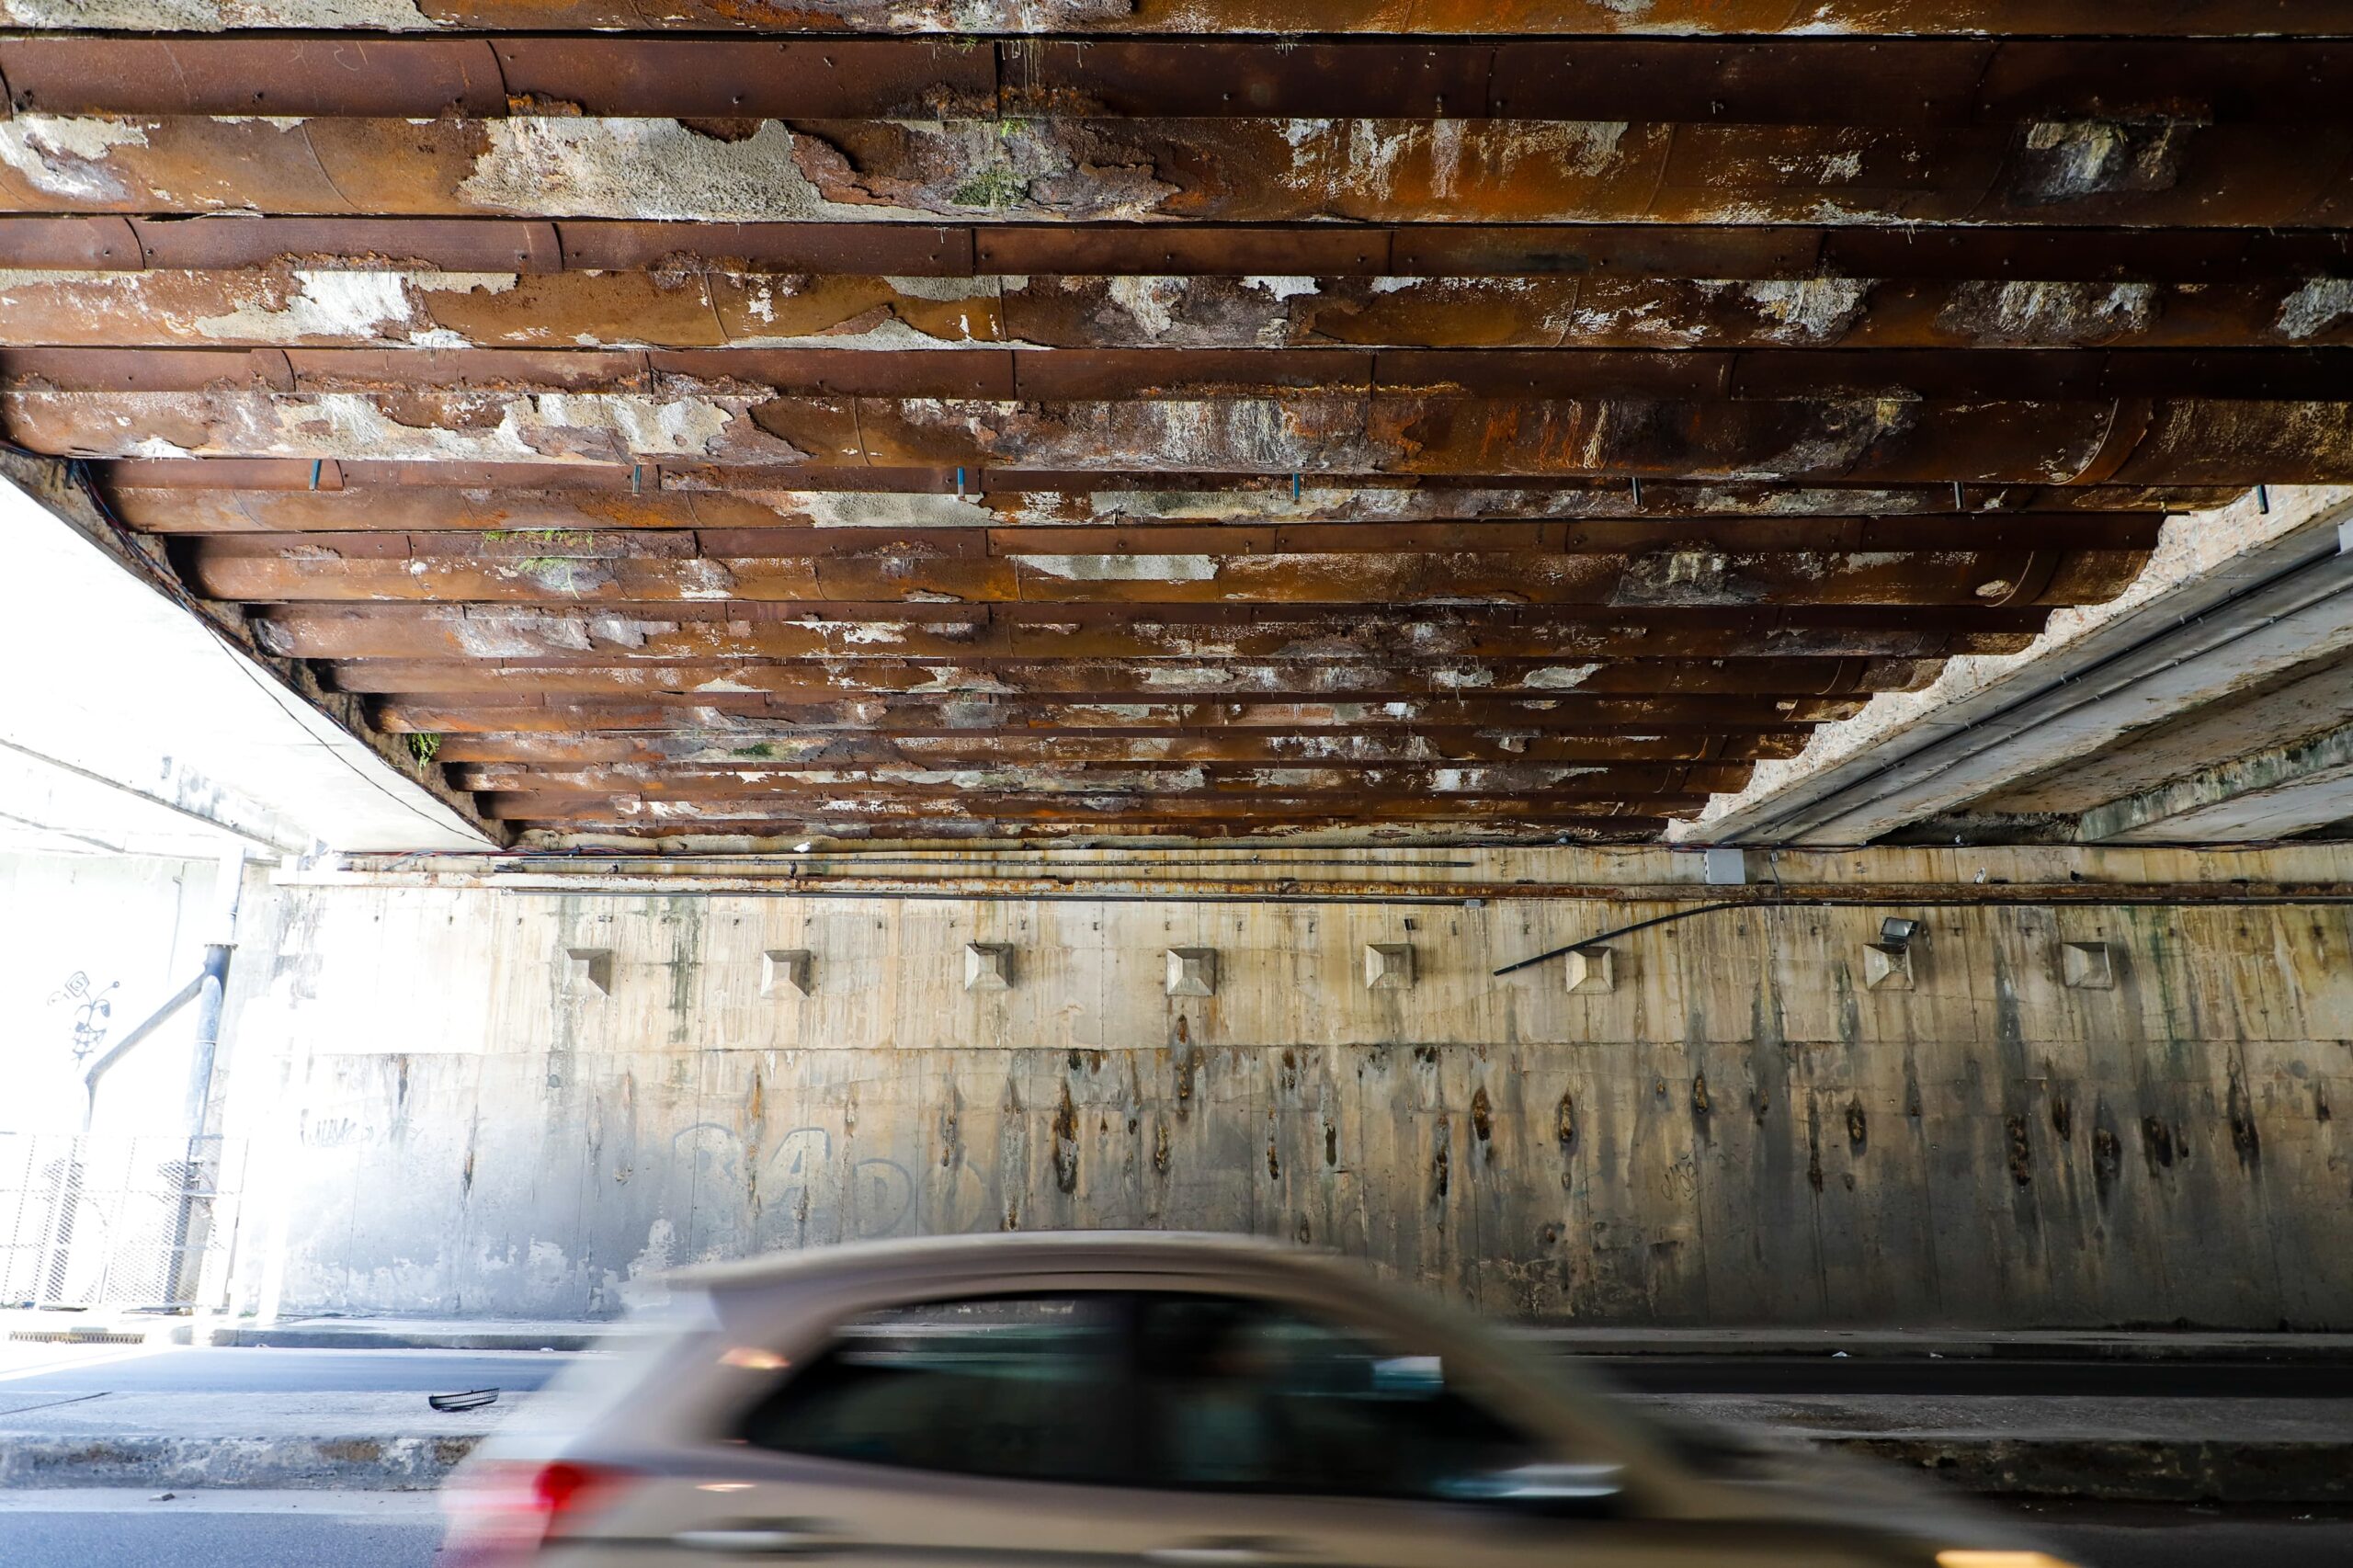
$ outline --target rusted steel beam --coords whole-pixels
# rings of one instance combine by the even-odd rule
[[[1410,6],[1386,0],[1149,0],[1114,7],[1089,0],[918,0],[882,7],[855,0],[817,0],[784,13],[732,0],[413,0],[413,11],[358,10],[344,0],[197,0],[174,11],[172,20],[187,34],[257,29],[334,32],[381,30],[395,14],[399,29],[430,32],[727,32],[749,35],[1164,35],[1188,37],[1388,34],[1572,36],[1665,33],[1711,36],[1799,34],[1806,37],[2007,36],[2174,38],[2274,33],[2326,37],[2344,31],[2342,9],[2332,0],[2183,0],[2162,6],[2118,6],[2109,0],[2046,0],[2024,13],[2010,0],[1662,0],[1631,10],[1619,0],[1426,0]],[[0,25],[57,30],[152,28],[157,19],[152,6],[101,0],[62,9],[48,0],[0,0]]]
[[[2341,227],[2353,210],[2342,172],[2353,151],[2353,126],[2200,125],[2186,119],[2058,119],[2024,127],[1776,126],[1673,121],[1193,119],[693,120],[551,116],[290,119],[26,114],[7,122],[14,161],[0,160],[0,210],[34,214],[199,212],[232,208],[280,214],[630,218],[721,222],[771,219],[936,224],[944,220],[1440,222],[1960,222]]]
[[[609,35],[453,39],[0,37],[0,73],[17,113],[418,117],[568,111],[596,117],[709,119],[904,119],[953,116],[1493,118],[1927,126],[2086,119],[2325,123],[2338,119],[2353,84],[2353,51],[2338,39],[2052,40],[1813,38],[1771,41],[1647,38],[1517,40],[1352,38],[1269,44],[1246,38],[958,40],[653,39]]]
[[[1640,735],[1615,733],[1511,734],[1439,728],[1402,734],[1372,733],[1277,733],[1259,732],[1102,735],[778,733],[750,740],[742,732],[689,730],[606,734],[455,733],[440,736],[438,756],[447,762],[561,769],[618,765],[701,770],[764,766],[854,767],[899,766],[923,768],[1111,766],[1125,768],[1172,769],[1211,765],[1282,765],[1334,768],[1420,766],[1667,763],[1743,764],[1792,755],[1810,732],[1801,725],[1776,731]]]
[[[2344,230],[2195,229],[2000,223],[1892,228],[1814,223],[1603,224],[1233,224],[904,223],[756,222],[684,224],[659,221],[253,215],[229,224],[132,216],[0,215],[0,267],[25,270],[291,273],[334,256],[346,266],[480,277],[482,292],[573,271],[650,272],[688,281],[709,271],[715,301],[724,308],[733,276],[823,299],[835,278],[1302,278],[1335,285],[1354,278],[1580,278],[1590,283],[1704,278],[1742,282],[1851,278],[1950,284],[2025,279],[2052,282],[2243,285],[2341,276],[2353,256],[2353,233]],[[608,285],[622,299],[648,285],[618,279]]]
[[[2342,278],[2292,276],[2252,283],[2171,284],[2003,279],[1915,281],[1847,278],[1756,280],[1601,277],[1423,278],[994,276],[961,280],[699,271],[519,274],[285,265],[219,271],[0,270],[0,347],[474,347],[485,349],[822,349],[884,352],[1017,343],[1050,350],[1359,348],[1798,349],[1842,347],[1893,349],[2298,347],[2353,344],[2353,290]]]
[[[321,533],[181,528],[176,533],[217,539],[226,554],[329,551],[322,560],[430,556],[518,559],[853,558],[878,555],[907,560],[1060,559],[1073,554],[1262,556],[1447,552],[1623,555],[1666,550],[1709,549],[1736,553],[2051,549],[2146,550],[2154,546],[2164,524],[2156,513],[2084,513],[1899,517],[1762,517],[1571,519],[1459,519],[1437,522],[1109,523],[1075,527],[1037,524],[1011,527],[771,526],[608,529],[595,528],[444,529],[410,528],[379,515],[377,525]]]
[[[386,527],[427,531],[471,529],[526,531],[663,528],[1055,526],[1187,521],[1419,522],[1476,518],[1953,517],[2070,513],[2154,514],[2213,508],[2238,497],[2238,489],[2165,487],[1722,483],[1655,482],[1637,495],[1624,478],[1483,484],[1391,476],[1327,476],[1241,480],[1186,474],[1187,489],[1165,489],[1169,477],[1039,475],[1037,483],[956,493],[952,469],[943,479],[872,470],[835,477],[840,488],[800,487],[775,472],[674,480],[656,463],[639,469],[549,465],[517,475],[519,465],[358,464],[323,460],[130,460],[97,465],[119,516],[151,532],[324,532]],[[712,480],[732,478],[741,488],[711,488]]]
[[[344,536],[321,543],[262,536],[209,536],[179,543],[190,582],[210,597],[252,602],[389,600],[604,605],[738,600],[776,602],[950,598],[953,602],[1374,604],[1432,602],[1704,608],[1792,604],[2052,606],[2100,602],[2127,586],[2146,555],[2131,550],[1726,552],[1702,549],[1656,551],[1636,555],[1390,551],[1382,554],[1078,554],[960,559],[906,550],[856,556],[580,555],[558,551],[490,557],[410,548],[404,536]]]
[[[1094,823],[1072,820],[1006,825],[953,820],[914,821],[843,819],[810,824],[790,821],[699,825],[651,824],[620,821],[517,825],[518,844],[558,853],[698,856],[787,854],[805,844],[871,846],[894,850],[1007,848],[1071,843],[1092,848],[1120,846],[1182,848],[1203,845],[1344,846],[1370,845],[1398,848],[1522,845],[1631,845],[1653,841],[1666,824],[1663,818],[1585,819],[1561,823],[1355,823],[1337,817],[1324,820],[1302,818],[1266,824],[1223,821]]]
[[[689,659],[831,659],[940,657],[983,664],[1007,658],[1375,660],[1398,656],[1511,659],[1706,658],[1791,655],[1916,658],[2018,652],[2041,629],[2040,609],[1803,608],[1790,610],[1645,609],[1552,612],[1504,607],[1300,612],[1224,605],[1145,614],[1095,606],[946,607],[847,607],[820,615],[748,619],[742,605],[629,607],[597,613],[518,607],[303,604],[267,607],[255,615],[256,632],[272,651],[310,659],[544,659],[631,662]]]
[[[911,765],[801,768],[754,764],[723,770],[672,770],[629,766],[569,768],[472,766],[459,771],[463,786],[479,791],[593,795],[621,794],[694,801],[767,802],[782,810],[809,796],[883,801],[994,794],[1007,796],[1131,793],[1160,800],[1210,799],[1256,791],[1296,798],[1358,794],[1518,795],[1554,801],[1610,801],[1712,792],[1741,787],[1751,770],[1748,764],[1677,765],[1395,765],[1340,769],[1273,766],[1198,765],[1156,768],[1023,761],[1017,764],[942,768]]]
[[[1041,405],[1338,394],[1409,407],[1422,399],[1717,399],[1781,401],[1830,398],[2109,400],[2120,398],[2312,401],[2339,398],[2353,382],[2353,348],[2303,347],[2269,348],[1711,349],[1498,348],[1350,350],[1335,348],[811,349],[635,350],[23,347],[0,349],[0,384],[51,395],[146,395],[243,390],[318,397],[484,391],[659,399],[687,407],[769,392],[781,398],[1013,402]]]
[[[1862,708],[1861,699],[1667,695],[1644,698],[1587,697],[1574,692],[1543,699],[1463,697],[1364,702],[1237,700],[1094,703],[976,697],[919,698],[904,696],[799,705],[780,703],[764,694],[696,694],[669,700],[644,693],[627,702],[490,697],[382,699],[370,709],[377,722],[389,732],[418,733],[670,732],[684,728],[740,731],[749,744],[770,735],[830,730],[894,733],[1179,731],[1336,731],[1395,733],[1432,728],[1476,728],[1527,734],[1623,728],[1633,733],[1773,730],[1851,717]]]
[[[1178,823],[1223,820],[1268,824],[1297,821],[1420,821],[1536,823],[1635,818],[1664,825],[1660,819],[1694,814],[1705,805],[1705,795],[1654,795],[1616,800],[1504,795],[1432,797],[1425,794],[1360,797],[1351,803],[1313,794],[1260,794],[1246,799],[1121,792],[1054,797],[981,792],[892,799],[838,792],[746,801],[654,799],[630,794],[484,791],[478,797],[492,821],[542,823],[642,822],[658,825],[872,819],[978,821],[1013,827],[1061,819],[1101,823]]]
[[[1542,659],[1482,664],[1064,659],[1049,662],[995,661],[965,665],[872,658],[857,660],[708,660],[688,664],[568,663],[470,658],[432,661],[369,659],[335,661],[334,682],[342,690],[376,694],[532,693],[553,697],[620,698],[760,692],[782,701],[805,702],[870,695],[1048,696],[1105,701],[1232,698],[1346,698],[1358,700],[1477,692],[1541,696],[1572,689],[1588,694],[1739,693],[1811,695],[1916,689],[1935,675],[1937,661],[1801,657],[1696,660],[1639,659],[1567,665]]]
[[[733,463],[987,463],[1009,477],[1024,468],[1229,472],[1240,464],[1271,474],[1391,472],[1421,475],[1536,475],[2028,483],[2320,483],[2353,479],[2353,403],[2312,401],[1917,399],[1878,395],[1784,399],[1574,398],[1298,394],[1060,403],[784,395],[763,392],[676,395],[649,385],[643,392],[540,394],[490,389],[300,392],[244,386],[200,392],[53,392],[19,387],[0,393],[0,417],[11,440],[44,451],[116,458],[157,455],[438,461],[507,461],[536,457],[622,464],[687,456]]]
[[[1270,846],[1285,847],[1372,845],[1393,848],[1535,845],[1635,845],[1655,840],[1666,822],[1657,818],[1589,819],[1563,824],[1353,823],[1336,817],[1326,821],[1301,819],[1268,824],[1231,822],[1100,824],[1075,820],[1003,825],[977,822],[834,820],[813,824],[788,821],[759,824],[657,825],[619,822],[516,825],[518,845],[551,853],[647,856],[779,855],[796,852],[804,845],[875,847],[888,850],[997,849],[1067,844],[1091,848],[1123,846],[1179,849],[1206,846]]]

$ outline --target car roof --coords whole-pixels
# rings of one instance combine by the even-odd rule
[[[864,1276],[938,1273],[1088,1270],[1179,1272],[1205,1268],[1323,1272],[1339,1261],[1338,1255],[1267,1238],[1222,1233],[1152,1231],[1069,1231],[954,1235],[835,1244],[681,1269],[668,1277],[674,1286],[721,1292],[803,1284],[817,1285]]]

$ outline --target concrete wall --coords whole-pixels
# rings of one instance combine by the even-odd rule
[[[1660,902],[1493,901],[1479,906],[598,896],[350,884],[253,893],[233,1001],[230,1123],[257,1140],[233,1291],[238,1308],[562,1317],[614,1313],[671,1264],[857,1237],[1011,1228],[1138,1225],[1250,1231],[1336,1246],[1506,1313],[1628,1323],[2353,1325],[2353,1155],[2331,1112],[2353,1105],[2353,971],[2347,907],[1733,909],[1618,939],[1615,991],[1573,994],[1558,961],[1498,981],[1495,966],[1674,906]],[[1972,866],[1994,877],[2292,875],[2343,882],[2353,850],[2214,860],[2119,851],[1895,851],[1781,859],[1779,874],[1976,889]],[[1696,857],[1561,850],[1536,871],[1643,883],[1690,879]],[[1863,949],[1887,912],[1925,918],[1911,992],[1867,987]],[[1164,994],[1170,946],[1218,949],[1214,997]],[[1367,990],[1362,947],[1412,942],[1419,973],[1412,990]],[[761,994],[763,949],[810,949],[813,994]],[[2112,989],[2063,984],[2062,941],[2112,944]],[[1014,947],[1010,991],[963,989],[967,941]],[[611,953],[609,994],[566,979],[569,948]]]

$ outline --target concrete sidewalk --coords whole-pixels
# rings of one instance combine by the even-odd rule
[[[2353,1334],[2062,1330],[1992,1332],[1964,1329],[1820,1329],[1625,1328],[1530,1326],[1514,1330],[1564,1352],[1620,1356],[1807,1356],[1989,1358],[2017,1359],[2287,1361],[2353,1364]],[[204,1342],[218,1346],[265,1346],[290,1348],[576,1350],[625,1341],[638,1330],[624,1323],[314,1317],[285,1320],[267,1326],[229,1321],[210,1324]],[[163,1330],[184,1344],[192,1325],[178,1320]]]
[[[2353,1400],[2171,1400],[2137,1398],[1635,1395],[1646,1409],[1923,1467],[1979,1493],[2162,1502],[2353,1503]],[[531,1395],[509,1395],[483,1412],[434,1413],[418,1393],[96,1394],[67,1398],[28,1392],[0,1400],[0,1487],[114,1486],[415,1489],[432,1486],[485,1435],[529,1413]]]

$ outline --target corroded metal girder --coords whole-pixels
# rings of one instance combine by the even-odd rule
[[[2353,85],[2353,51],[2343,40],[2276,37],[2145,40],[1863,38],[1724,41],[1701,38],[1323,38],[1273,50],[1252,39],[776,40],[635,38],[611,34],[473,38],[89,38],[58,34],[0,38],[0,74],[15,109],[59,114],[486,117],[559,110],[582,116],[705,119],[1006,117],[1349,117],[1953,125],[2091,119],[2290,123],[2336,120]]]
[[[344,536],[322,542],[262,536],[206,536],[180,545],[184,571],[204,595],[252,603],[383,600],[618,605],[673,601],[1052,603],[1513,604],[1704,608],[1807,604],[2048,606],[2098,602],[2121,590],[2145,560],[2143,550],[1796,551],[1730,552],[1701,548],[1658,550],[1638,554],[1406,550],[1370,553],[1078,553],[959,558],[915,549],[813,556],[692,554],[478,553],[426,535],[413,551],[406,536]]]
[[[1413,733],[1434,727],[1487,729],[1502,733],[1589,733],[1618,726],[1639,733],[1772,730],[1850,717],[1862,707],[1859,698],[1699,696],[1596,697],[1572,693],[1542,698],[1463,696],[1371,701],[1256,700],[1084,702],[969,696],[929,698],[904,696],[793,705],[760,693],[701,693],[668,697],[642,692],[624,701],[518,696],[399,696],[378,702],[373,714],[381,726],[395,733],[435,733],[676,731],[683,727],[738,730],[749,744],[774,733],[834,730],[874,733],[1199,731]]]
[[[1935,662],[1905,659],[1766,658],[1690,660],[1631,658],[1605,663],[1568,664],[1535,658],[1508,664],[1214,661],[1073,659],[961,665],[872,658],[847,661],[710,660],[690,665],[527,662],[472,658],[438,661],[344,660],[331,665],[335,686],[346,691],[378,694],[534,693],[552,697],[620,698],[758,692],[786,702],[813,702],[847,696],[909,694],[1064,697],[1087,700],[1298,697],[1368,700],[1472,692],[1543,696],[1571,690],[1590,694],[1739,693],[1780,696],[1916,689],[1935,674]]]
[[[648,528],[1120,526],[1151,522],[1354,522],[1394,524],[1483,518],[1811,518],[1836,528],[1855,518],[2117,513],[2149,517],[2225,505],[2238,487],[1653,481],[1636,496],[1628,479],[1531,477],[1484,482],[1453,476],[1184,474],[1177,489],[1168,475],[967,472],[968,488],[959,493],[956,471],[874,469],[735,472],[697,465],[680,473],[665,465],[367,463],[318,460],[163,459],[97,462],[119,516],[145,532],[326,532],[382,528],[419,530],[563,531]]]
[[[1748,763],[1693,765],[1506,764],[1492,766],[1411,765],[1346,768],[1200,764],[1153,769],[1080,764],[1024,763],[942,768],[913,765],[803,768],[749,763],[724,769],[673,770],[631,766],[555,768],[505,766],[468,767],[457,778],[468,790],[550,794],[631,794],[680,801],[788,802],[809,795],[887,801],[972,794],[1147,793],[1155,801],[1212,798],[1256,792],[1298,797],[1392,791],[1444,796],[1511,794],[1560,801],[1610,801],[1719,791],[1741,787],[1751,770]]]
[[[1802,725],[1718,735],[1688,731],[1666,734],[1488,732],[1434,726],[1410,733],[1222,732],[979,735],[806,733],[781,729],[758,736],[738,730],[649,731],[589,736],[523,733],[450,733],[440,737],[438,756],[449,764],[503,765],[561,770],[612,764],[651,767],[666,774],[755,766],[856,767],[899,766],[924,768],[1111,766],[1131,769],[1176,769],[1209,765],[1263,765],[1337,768],[1530,764],[1744,763],[1791,756],[1807,732]]]
[[[925,223],[979,218],[1042,222],[1667,222],[2117,223],[2191,227],[2343,227],[2353,215],[2353,127],[2097,119],[1965,126],[1761,125],[1709,121],[1229,118],[710,120],[548,115],[415,118],[29,114],[0,122],[0,212],[162,213],[254,210],[278,214],[630,218],[705,222],[790,220]]]
[[[1657,830],[1667,817],[1695,814],[1705,803],[1705,794],[1649,796],[1639,801],[1507,795],[1449,795],[1403,791],[1390,799],[1262,792],[1241,796],[1164,796],[1141,792],[1042,794],[970,793],[886,798],[838,791],[768,800],[686,800],[631,794],[485,791],[479,796],[491,820],[551,824],[637,823],[641,824],[815,823],[842,818],[958,819],[997,824],[1070,820],[1098,823],[1182,824],[1199,821],[1269,825],[1356,820],[1376,812],[1381,820],[1539,823],[1590,822]]]
[[[1270,472],[1529,475],[1916,483],[2234,484],[2340,482],[2353,475],[2353,403],[2336,401],[2194,398],[1927,398],[1862,394],[1757,399],[1301,393],[1046,402],[780,394],[765,389],[713,394],[449,391],[281,392],[244,386],[197,392],[52,392],[18,386],[0,392],[0,423],[17,444],[63,455],[374,459],[404,462],[590,461],[620,464],[677,457],[757,463],[988,464],[1010,478],[1024,468],[1228,472],[1239,462]]]
[[[1034,350],[1370,348],[1734,349],[1850,347],[1882,349],[2300,347],[2353,344],[2353,284],[2341,278],[2294,275],[2227,284],[1995,279],[1364,277],[985,276],[966,280],[714,270],[517,273],[275,266],[215,271],[0,270],[0,347],[393,347],[918,350],[1008,345],[1034,358]]]
[[[1136,278],[1723,279],[1740,281],[1859,278],[1928,282],[2010,281],[2234,285],[2341,276],[2353,256],[2353,233],[2339,229],[2160,228],[2059,223],[1874,226],[1822,222],[1422,224],[1250,223],[1079,224],[977,220],[951,224],[756,221],[690,224],[637,220],[240,215],[236,223],[190,223],[173,216],[0,214],[0,267],[41,272],[346,269],[478,276],[481,289],[570,273],[719,274],[714,303],[728,305],[727,274],[817,284],[826,278]],[[608,285],[623,299],[641,285],[624,280]]]
[[[2037,549],[2143,550],[2155,544],[2162,520],[2150,514],[2079,512],[1810,519],[1795,517],[1461,519],[1425,522],[1101,523],[1091,526],[938,527],[698,527],[659,529],[539,528],[412,529],[394,523],[317,533],[187,528],[175,531],[220,539],[225,554],[324,551],[324,559],[401,558],[419,555],[579,560],[891,556],[897,559],[955,560],[1058,558],[1070,553],[1148,556],[1194,552],[1221,555],[1429,552],[1611,554],[1706,548],[1737,552]]]
[[[1300,393],[1343,393],[1379,402],[1434,398],[1778,400],[1821,398],[1944,398],[2313,400],[2341,398],[2353,381],[2353,349],[2312,347],[2200,349],[1615,349],[1600,348],[1354,349],[1328,347],[1283,348],[965,348],[904,352],[829,348],[658,350],[139,348],[32,347],[0,349],[0,386],[28,395],[267,392],[304,397],[448,393],[474,396],[467,411],[482,421],[482,393],[654,400],[684,409],[772,397],[1029,403],[1289,397]]]
[[[273,653],[312,659],[538,659],[620,663],[689,659],[942,658],[982,664],[1020,658],[1377,660],[1393,658],[1576,659],[1808,656],[1920,658],[2018,651],[2043,623],[2040,608],[1812,607],[1785,610],[1718,608],[1701,615],[1673,608],[1590,611],[1465,605],[1370,619],[1359,609],[1274,609],[1255,606],[1167,607],[1148,611],[1073,604],[970,607],[868,605],[753,619],[754,604],[633,606],[595,610],[522,606],[308,603],[269,606],[255,614],[256,633]]]
[[[2332,0],[2180,0],[2161,6],[2117,6],[2110,0],[2046,0],[2023,16],[2014,0],[1657,0],[1634,7],[1620,0],[804,0],[789,7],[720,0],[180,0],[169,13],[174,27],[194,34],[244,29],[440,31],[670,31],[839,35],[1085,35],[1266,36],[1269,40],[1317,34],[1566,36],[1631,34],[1996,37],[2027,30],[2040,36],[2195,37],[2270,33],[2328,36],[2343,31],[2342,9]],[[150,28],[157,19],[152,0],[86,0],[63,8],[52,0],[0,0],[0,25],[58,29]]]

